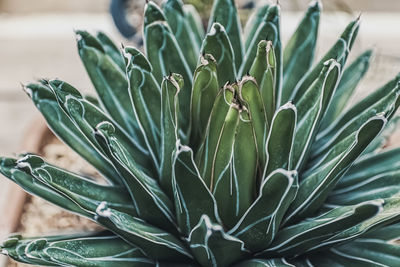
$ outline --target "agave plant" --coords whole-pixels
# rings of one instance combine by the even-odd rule
[[[89,218],[106,229],[100,232],[28,238],[12,234],[1,246],[1,252],[18,261],[37,265],[70,266],[400,266],[400,248],[396,242],[400,235],[400,149],[382,149],[399,120],[394,116],[400,102],[398,76],[356,104],[349,106],[347,101],[368,69],[372,51],[366,51],[345,68],[346,62],[359,28],[359,18],[350,22],[332,48],[318,62],[313,63],[321,7],[318,1],[313,2],[283,50],[280,38],[280,9],[278,5],[268,4],[256,10],[242,32],[234,0],[215,0],[205,35],[197,11],[178,0],[167,0],[161,8],[151,1],[146,4],[144,19],[145,54],[133,47],[117,48],[103,32],[96,35],[83,31],[76,32],[79,54],[98,94],[98,99],[83,96],[72,85],[60,80],[44,80],[25,86],[25,90],[57,136],[98,170],[105,181],[100,181],[53,166],[35,154],[24,154],[17,158],[1,158],[0,172],[29,192],[74,213]]]

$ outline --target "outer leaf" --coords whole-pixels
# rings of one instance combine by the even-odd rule
[[[218,23],[213,23],[203,42],[201,50],[202,54],[210,54],[214,57],[217,62],[217,69],[219,85],[220,87],[228,82],[232,82],[236,80],[236,74],[237,66],[234,64],[235,60],[235,55],[233,50],[232,45],[225,29],[222,25]]]
[[[265,146],[267,161],[264,171],[263,178],[265,178],[271,174],[275,170],[279,168],[290,170],[292,169],[291,158],[292,149],[295,131],[297,116],[297,111],[295,106],[289,102],[279,108],[277,112],[275,113]]]
[[[105,109],[121,127],[125,129],[131,136],[141,144],[143,144],[143,140],[132,110],[130,100],[126,97],[128,86],[124,71],[113,60],[106,52],[106,51],[100,43],[95,37],[84,31],[78,31],[77,34],[79,54],[90,78]]]
[[[4,176],[8,178],[12,181],[17,184],[23,189],[28,192],[32,194],[40,197],[53,204],[73,212],[89,218],[93,218],[93,214],[83,209],[74,202],[68,198],[64,195],[50,187],[42,182],[37,180],[31,175],[23,171],[18,168],[17,160],[9,158],[0,158],[0,171]]]
[[[278,232],[276,237],[269,248],[259,254],[260,255],[270,257],[278,257],[293,256],[310,251],[311,250],[322,242],[349,228],[353,227],[374,216],[382,208],[381,201],[372,201],[353,206],[340,207],[314,218],[310,221],[309,219],[285,228]]]
[[[374,154],[364,157],[355,164],[340,180],[334,191],[329,196],[328,202],[333,204],[354,203],[379,198],[386,198],[393,197],[399,194],[400,190],[399,183],[400,179],[399,166],[399,149],[394,149],[378,154]]]
[[[238,239],[225,233],[221,225],[212,223],[206,215],[203,215],[196,226],[193,229],[188,239],[192,252],[199,263],[204,266],[227,266],[247,256],[248,252],[244,247],[244,243]],[[227,250],[231,253],[226,253]]]
[[[31,154],[27,154],[18,159],[16,167],[26,172],[26,173],[69,198],[82,208],[90,212],[94,212],[101,201],[107,201],[109,206],[126,213],[135,215],[136,213],[125,187],[119,186],[107,186],[98,184],[89,179],[56,167],[45,162],[41,157]]]
[[[382,148],[386,145],[388,144],[389,139],[392,135],[398,128],[400,123],[400,116],[394,116],[388,123],[379,136],[373,140],[364,152],[364,156],[370,153],[373,153]]]
[[[183,83],[182,78],[179,74],[173,74],[163,79],[161,97],[162,101],[161,106],[161,155],[160,183],[164,190],[171,196],[173,195],[172,186],[172,170],[173,152],[175,148],[178,137],[179,122],[178,121],[179,107],[179,99],[178,94],[180,91]]]
[[[101,44],[106,54],[110,56],[110,57],[121,69],[123,72],[125,69],[125,65],[123,57],[121,51],[115,44],[106,34],[102,32],[98,32],[96,36],[97,39]]]
[[[172,210],[172,204],[165,193],[160,188],[156,180],[150,178],[138,168],[126,148],[115,135],[115,129],[112,124],[104,123],[100,123],[93,134],[108,156],[113,162],[119,172],[124,179],[125,184],[129,191],[135,208],[139,217],[153,224],[171,231],[174,231],[174,226]]]
[[[196,66],[200,49],[200,45],[197,41],[196,36],[192,29],[187,17],[185,14],[183,7],[183,2],[180,0],[167,0],[163,6],[163,10],[167,21],[172,30],[184,56],[191,70],[195,70]]]
[[[111,229],[120,235],[129,242],[134,244],[142,250],[146,255],[155,260],[178,261],[184,261],[192,258],[189,252],[182,242],[175,237],[173,235],[146,223],[142,220],[117,211],[110,208],[109,209],[106,204],[98,206],[97,212],[100,221],[108,226],[112,226],[116,229]]]
[[[360,239],[344,245],[331,249],[328,251],[323,253],[319,253],[309,258],[310,264],[322,264],[319,266],[333,266],[337,265],[344,266],[357,266],[374,267],[378,266],[383,267],[387,267],[400,265],[400,246],[383,242],[378,240]]]
[[[291,98],[296,102],[300,98],[302,97],[305,92],[313,83],[317,78],[323,67],[326,61],[333,58],[339,63],[342,71],[348,55],[352,47],[354,41],[357,35],[359,27],[359,18],[356,19],[348,24],[348,25],[336,43],[332,47],[323,57],[303,78],[296,86],[293,91]]]
[[[374,239],[391,242],[396,241],[399,237],[400,239],[400,224],[398,221],[397,223],[391,224],[374,231],[371,231],[363,236],[363,238],[370,239]]]
[[[279,267],[294,267],[296,266],[288,262],[283,258],[278,258],[276,259],[254,259],[246,260],[237,264],[236,264],[232,267],[272,267],[270,266]]]
[[[24,238],[18,234],[13,234],[6,239],[0,246],[0,253],[8,256],[19,262],[34,264],[40,264],[44,266],[50,265],[54,266],[54,264],[44,259],[29,257],[26,254],[26,248],[31,242],[35,243],[41,239],[37,240],[37,238]],[[92,233],[88,235],[80,234],[82,235],[55,236],[50,236],[46,237],[46,241],[59,241],[65,239],[71,239],[81,237],[88,237],[94,235]]]
[[[361,236],[373,230],[378,229],[394,222],[398,222],[400,218],[400,197],[392,197],[385,199],[377,199],[373,201],[377,202],[381,202],[382,207],[376,215],[351,227],[340,232],[320,243],[315,246],[315,249],[325,248],[333,246],[333,245],[346,242]],[[368,203],[367,201],[362,203]]]
[[[17,247],[21,246],[25,247],[26,258],[29,263],[34,264],[40,261],[45,261],[40,265],[59,266],[71,265],[76,266],[119,266],[123,265],[136,266],[153,266],[154,262],[142,254],[138,248],[128,244],[120,238],[111,234],[105,235],[101,233],[90,236],[83,235],[78,236],[45,237],[38,239],[21,239],[12,237],[5,242],[9,243],[2,249],[9,251]]]
[[[149,152],[157,169],[159,168],[159,163],[158,152],[160,148],[160,132],[161,128],[160,121],[161,114],[160,110],[161,102],[161,97],[160,88],[151,72],[152,68],[150,64],[144,55],[140,51],[135,48],[128,47],[124,49],[126,65],[126,72],[128,81],[129,89],[128,89],[133,111],[147,146]]]
[[[87,139],[73,123],[69,117],[65,113],[58,104],[55,96],[49,87],[41,84],[30,84],[23,88],[31,98],[35,105],[45,118],[48,125],[58,138],[64,142],[87,161],[93,166],[109,181],[115,184],[121,184],[122,182],[120,177],[109,160],[99,151],[93,143]]]
[[[242,39],[242,30],[234,0],[217,0],[213,2],[213,6],[209,20],[209,26],[208,31],[210,31],[213,26],[213,23],[218,23],[222,25],[225,29],[228,36],[233,49],[234,57],[234,61],[237,68],[241,65],[244,53]]]
[[[400,85],[396,78],[381,88],[379,89],[357,104],[347,112],[341,116],[337,121],[328,128],[317,136],[317,140],[313,145],[312,158],[316,160],[322,156],[334,145],[341,141],[351,132],[357,129],[371,117],[377,114],[384,114],[388,118],[392,117],[398,107],[400,99]]]
[[[398,171],[400,167],[400,148],[395,148],[397,149],[386,150],[380,153],[375,154],[373,153],[367,155],[359,159],[340,180],[334,190],[340,190],[354,186],[359,185],[373,177],[377,178],[388,173],[392,173]]]
[[[190,130],[190,113],[191,109],[189,104],[191,96],[192,84],[192,72],[170,28],[166,23],[162,12],[157,5],[150,1],[146,4],[145,11],[144,40],[145,38],[145,49],[147,57],[153,68],[153,74],[160,85],[164,77],[172,73],[177,73],[182,75],[184,83],[183,90],[179,96],[180,107],[179,120],[182,132],[180,133],[184,140],[188,139],[188,134]],[[155,19],[151,17],[155,15]]]
[[[246,248],[253,252],[261,251],[267,248],[274,238],[279,228],[282,219],[285,213],[295,196],[298,188],[297,172],[293,171],[290,172],[282,169],[278,169],[269,175],[262,184],[260,192],[258,197],[233,229],[229,233],[243,241]]]
[[[295,218],[297,220],[313,214],[318,208],[322,206],[325,200],[340,178],[367,146],[379,133],[386,123],[386,119],[382,116],[377,116],[372,118],[357,131],[348,136],[345,140],[331,149],[324,162],[319,165],[315,170],[304,173],[300,185],[298,193],[287,214],[286,221],[291,221]]]
[[[77,90],[67,83],[57,80],[51,80],[49,83],[55,93],[60,105],[75,124],[86,137],[88,139],[102,152],[102,149],[95,139],[92,133],[94,132],[95,128],[99,123],[108,122],[115,125],[115,133],[118,138],[124,145],[140,168],[148,173],[153,173],[152,163],[150,162],[147,150],[143,147],[117,124],[100,109],[84,99],[82,97]]]
[[[312,145],[316,136],[320,122],[335,91],[340,77],[340,65],[334,60],[330,60],[325,63],[324,67],[316,81],[313,84],[295,104],[298,112],[296,133],[293,145],[292,162],[294,169],[302,169],[304,163],[307,159]]]
[[[371,57],[372,53],[372,50],[368,50],[361,54],[358,58],[354,60],[350,66],[345,69],[340,80],[340,82],[322,122],[321,129],[324,129],[334,122],[335,119],[341,114],[349,100],[354,91],[368,70]]]
[[[192,112],[191,110],[192,118],[191,148],[197,149],[206,130],[209,118],[214,102],[219,90],[217,70],[217,64],[212,55],[208,54],[201,57],[201,63],[194,73],[194,78],[191,102]]]
[[[283,57],[283,85],[281,99],[281,104],[290,100],[290,97],[296,85],[310,68],[314,58],[316,44],[318,32],[321,3],[318,1],[311,2],[305,15],[294,33],[288,42],[284,50]]]
[[[195,164],[192,151],[189,147],[178,144],[174,153],[173,166],[173,171],[172,175],[173,179],[173,188],[175,203],[177,221],[180,228],[186,238],[199,221],[203,214],[207,215],[213,222],[219,222],[216,200],[205,184]]]
[[[346,205],[358,203],[379,198],[388,198],[393,197],[400,196],[400,172],[398,171],[396,172],[388,172],[378,175],[370,177],[366,177],[361,183],[351,186],[346,187],[340,190],[334,190],[330,195],[327,201],[328,203],[338,205]]]

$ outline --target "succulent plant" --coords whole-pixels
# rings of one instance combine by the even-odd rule
[[[318,1],[312,2],[295,32],[283,49],[280,38],[280,7],[273,4],[257,9],[242,32],[233,0],[215,0],[205,36],[197,11],[178,0],[167,0],[161,9],[151,1],[146,4],[144,19],[144,53],[133,47],[117,48],[106,35],[76,31],[79,54],[98,94],[98,99],[83,96],[72,85],[60,80],[44,80],[25,86],[25,90],[46,119],[49,126],[58,137],[98,170],[105,181],[100,181],[53,166],[35,154],[23,154],[18,159],[1,157],[0,172],[30,193],[45,199],[67,210],[95,221],[106,229],[101,232],[27,238],[12,234],[1,246],[1,252],[18,261],[37,265],[66,266],[386,266],[400,266],[400,246],[395,242],[400,236],[400,149],[381,149],[399,121],[395,115],[399,103],[399,76],[393,79],[359,102],[349,106],[348,100],[368,69],[372,51],[363,53],[345,68],[346,62],[359,28],[359,18],[350,22],[336,43],[317,63],[313,63],[321,7]]]

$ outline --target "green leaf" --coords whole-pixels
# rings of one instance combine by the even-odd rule
[[[344,245],[333,248],[326,252],[316,254],[309,258],[309,262],[312,264],[323,264],[321,266],[333,266],[337,265],[344,266],[377,267],[375,266],[385,267],[396,266],[400,265],[400,246],[396,244],[391,244],[378,240],[360,239]]]
[[[48,125],[55,135],[65,143],[99,171],[109,182],[116,184],[121,184],[122,182],[120,176],[115,170],[113,165],[95,145],[83,135],[61,108],[58,103],[54,94],[48,86],[40,84],[29,84],[24,87],[24,89],[31,98],[33,102],[45,118]]]
[[[394,114],[398,107],[400,98],[400,88],[399,77],[396,78],[371,94],[366,98],[355,105],[340,117],[326,129],[318,134],[316,141],[313,145],[312,155],[312,159],[316,160],[327,153],[331,147],[343,140],[351,132],[357,129],[371,117],[377,114],[383,113],[388,119]]]
[[[325,248],[330,247],[337,244],[344,243],[364,235],[369,232],[381,228],[394,222],[398,222],[400,218],[400,197],[396,196],[398,197],[394,197],[383,199],[377,199],[372,201],[362,202],[365,203],[380,202],[382,207],[379,210],[374,216],[338,233],[317,245],[315,249]]]
[[[296,103],[304,94],[313,83],[316,80],[324,66],[325,62],[330,59],[335,59],[340,65],[342,71],[348,55],[351,49],[353,43],[357,35],[360,22],[358,17],[355,21],[350,22],[338,40],[331,48],[313,68],[306,73],[293,90],[291,97]]]
[[[101,44],[103,48],[105,53],[110,56],[111,59],[120,67],[122,71],[125,71],[125,65],[123,57],[121,51],[107,35],[103,32],[98,32],[96,36],[97,39]]]
[[[185,14],[183,7],[183,2],[180,0],[167,0],[163,5],[163,11],[169,26],[174,34],[176,39],[187,62],[191,70],[195,70],[196,66],[200,49],[200,44],[197,40],[196,36],[192,29],[187,17]]]
[[[277,68],[277,63],[273,46],[271,41],[267,41],[266,53],[267,65],[262,77],[259,86],[266,111],[267,118],[269,123],[271,125],[273,116],[277,107],[276,100],[277,91],[276,85],[277,73],[276,66]]]
[[[382,201],[371,201],[352,206],[339,207],[312,219],[307,219],[296,224],[284,228],[279,231],[269,248],[258,254],[255,256],[272,257],[281,257],[299,255],[316,249],[322,243],[331,240],[333,236],[337,240],[341,240],[334,235],[339,234],[346,230],[359,225],[363,222],[376,215],[382,207]]]
[[[154,262],[146,257],[137,247],[130,245],[117,236],[106,233],[93,233],[90,235],[85,234],[69,236],[45,237],[40,238],[24,239],[12,237],[8,240],[16,240],[11,244],[2,248],[3,250],[10,251],[24,247],[24,255],[26,263],[43,265],[48,266],[96,266],[100,267],[111,266],[111,267],[124,265],[135,266],[153,266]],[[18,257],[16,261],[20,261]]]
[[[139,217],[159,227],[174,231],[175,227],[172,210],[173,206],[166,194],[160,188],[156,180],[149,177],[138,168],[124,145],[123,145],[115,134],[115,129],[113,125],[104,122],[97,126],[93,135],[112,161],[124,179],[125,186],[127,187],[133,201],[133,205],[135,208]]]
[[[192,230],[188,239],[191,250],[197,261],[203,266],[229,266],[233,263],[249,255],[248,251],[244,247],[244,243],[240,240],[224,232],[222,226],[211,222],[207,215],[203,215],[196,226]],[[229,253],[225,252],[229,251]]]
[[[327,201],[327,203],[335,205],[346,205],[358,203],[365,201],[372,200],[378,198],[386,198],[400,196],[400,188],[399,184],[400,178],[400,172],[389,172],[371,177],[366,177],[366,179],[360,184],[352,186],[349,186],[340,190],[336,190],[331,193]]]
[[[128,81],[129,89],[128,89],[133,111],[147,146],[149,152],[157,169],[159,168],[159,164],[160,134],[161,127],[160,122],[161,112],[160,108],[161,104],[161,94],[159,85],[151,73],[152,67],[146,58],[137,48],[127,47],[124,50],[124,54],[127,67],[126,68],[126,73]]]
[[[398,222],[393,224],[385,226],[379,229],[371,231],[364,235],[363,234],[363,238],[368,239],[374,239],[386,241],[390,242],[395,241],[400,238],[400,222]]]
[[[306,73],[311,66],[314,58],[315,50],[317,39],[321,6],[320,1],[311,2],[305,15],[294,33],[289,40],[283,52],[283,85],[280,104],[285,103],[290,100],[290,97],[296,85]]]
[[[104,152],[100,145],[97,142],[93,134],[97,125],[104,122],[107,122],[115,125],[115,134],[117,137],[123,144],[137,164],[142,170],[149,174],[153,174],[153,164],[150,159],[147,149],[143,147],[117,124],[110,117],[97,107],[81,97],[78,91],[70,85],[60,80],[51,80],[49,83],[55,94],[60,105],[75,125],[85,136],[89,140],[100,150]]]
[[[243,261],[237,264],[233,265],[233,267],[268,267],[272,266],[277,267],[294,267],[296,266],[286,261],[286,259],[282,258],[277,258],[275,259],[251,259]]]
[[[84,31],[77,31],[78,48],[79,54],[88,74],[105,109],[118,124],[123,128],[136,140],[141,144],[144,144],[139,128],[131,107],[130,99],[126,97],[128,90],[128,84],[123,69],[120,68],[106,52],[97,38]]]
[[[368,200],[379,198],[387,198],[397,195],[400,191],[399,182],[400,180],[399,165],[400,160],[399,155],[400,149],[394,149],[377,154],[373,154],[360,160],[354,165],[350,169],[340,180],[335,189],[330,195],[327,201],[329,203],[341,205],[345,203],[352,204]]]
[[[178,261],[186,261],[192,257],[188,250],[181,241],[171,234],[149,224],[148,224],[141,219],[122,213],[108,207],[106,204],[98,206],[97,213],[100,221],[109,227],[114,227],[110,230],[120,235],[126,240],[139,248],[149,257],[155,260]]]
[[[99,204],[103,201],[107,201],[108,205],[113,208],[126,213],[134,215],[136,214],[127,190],[121,186],[115,186],[101,185],[89,179],[54,166],[47,163],[40,157],[32,154],[26,154],[19,158],[16,167],[31,175],[36,179],[64,195],[73,201],[83,209],[89,212],[94,212]]]
[[[146,4],[145,13],[144,35],[146,55],[153,68],[152,73],[160,85],[165,76],[175,73],[182,75],[184,83],[182,89],[183,89],[179,96],[179,111],[179,122],[181,131],[180,135],[182,140],[186,142],[190,129],[190,114],[191,108],[189,104],[191,97],[193,75],[191,70],[179,45],[172,31],[166,22],[163,14],[156,4],[150,1]]]
[[[180,111],[179,106],[179,95],[182,85],[182,77],[178,74],[173,74],[164,78],[162,85],[162,90],[161,97],[162,101],[161,106],[161,153],[160,184],[170,197],[173,195],[172,186],[172,170],[173,152],[176,146],[176,143],[178,139],[178,130],[180,126],[178,119],[178,115]]]
[[[92,236],[101,233],[92,233],[88,234],[78,234],[59,236],[49,236],[41,238],[28,238],[24,238],[19,234],[13,234],[8,237],[3,242],[0,246],[0,254],[6,255],[19,262],[33,264],[39,264],[45,266],[49,265],[54,266],[54,264],[44,259],[29,257],[26,254],[26,247],[32,242],[37,243],[41,239],[45,239],[49,242],[55,241],[59,241],[65,239],[82,238]]]
[[[272,45],[270,41],[262,40],[258,43],[257,50],[257,52],[254,60],[249,71],[249,74],[254,77],[257,82],[258,85],[261,85],[263,77],[265,72],[269,66],[267,55],[268,55],[271,49],[271,45]]]
[[[213,167],[215,164],[215,160],[218,152],[227,152],[220,150],[221,140],[220,135],[228,113],[230,110],[230,105],[233,103],[234,89],[232,86],[226,86],[221,90],[217,96],[212,109],[207,127],[206,133],[202,141],[202,143],[196,155],[196,162],[200,172],[201,177],[203,178],[208,188],[212,188],[214,186],[214,182],[215,172],[213,172]],[[227,150],[229,153],[229,149],[224,149]],[[227,160],[229,161],[229,157]]]
[[[334,121],[342,113],[354,91],[368,70],[372,52],[371,50],[367,50],[352,62],[352,64],[345,69],[340,80],[340,82],[327,111],[322,121],[321,129],[325,129],[331,125]]]
[[[297,121],[296,132],[293,144],[293,151],[291,160],[294,169],[302,169],[303,165],[307,160],[310,152],[311,146],[313,143],[319,127],[320,122],[336,89],[340,76],[340,65],[334,60],[328,60],[325,64],[318,78],[299,100],[293,103],[297,109]]]
[[[185,15],[186,23],[188,23],[192,33],[195,37],[196,41],[200,47],[204,37],[205,33],[204,30],[201,16],[200,15],[194,6],[189,4],[185,4],[183,7],[184,15]]]
[[[248,112],[244,109],[238,111],[233,108],[228,113],[221,135],[221,140],[219,150],[226,150],[226,152],[218,151],[216,158],[215,170],[216,169],[221,171],[215,175],[215,184],[213,189],[213,193],[217,202],[219,210],[219,214],[224,224],[228,229],[233,227],[254,201],[254,195],[256,188],[256,178],[258,166],[258,153],[252,121]],[[233,137],[233,144],[230,143],[231,134]],[[232,110],[234,115],[229,114]],[[230,140],[225,143],[226,139]],[[240,86],[247,86],[243,84]]]
[[[252,205],[246,212],[235,227],[228,233],[240,239],[245,243],[245,247],[251,251],[254,252],[260,251],[266,249],[272,241],[278,231],[281,221],[287,209],[293,200],[296,194],[298,188],[297,173],[296,171],[287,171],[282,169],[278,169],[273,172],[263,181],[259,195]]]
[[[275,96],[277,101],[280,98],[279,94],[281,86],[282,72],[282,53],[279,28],[280,13],[280,7],[276,5],[273,5],[269,7],[268,11],[263,20],[259,26],[249,46],[245,55],[244,60],[239,70],[238,75],[240,77],[244,76],[245,74],[249,72],[252,65],[256,56],[257,51],[257,47],[261,40],[271,41],[274,48],[275,58],[275,81],[274,85],[276,89],[277,94]],[[279,101],[275,102],[279,104]]]
[[[8,158],[0,158],[0,173],[18,185],[27,192],[42,198],[47,201],[62,208],[89,218],[93,218],[93,214],[83,209],[78,205],[67,197],[36,178],[25,171],[21,170],[16,159]]]
[[[192,112],[191,110],[192,118],[191,148],[197,149],[206,130],[210,114],[216,97],[219,91],[217,68],[216,60],[209,53],[201,57],[201,64],[197,68],[194,74],[193,89],[191,102]]]
[[[249,114],[256,142],[258,157],[259,164],[258,166],[262,172],[266,162],[265,143],[267,136],[269,127],[261,94],[253,77],[245,76],[241,81],[239,85],[239,94],[243,105],[246,107]]]
[[[297,117],[297,111],[295,106],[289,102],[279,108],[277,112],[274,115],[270,129],[267,139],[265,149],[267,161],[264,171],[263,178],[268,176],[275,170],[279,168],[290,170],[292,169],[291,158],[294,137]]]
[[[253,10],[255,11],[251,14],[246,22],[244,29],[244,38],[243,38],[245,42],[245,51],[247,51],[252,40],[259,26],[262,22],[264,18],[267,13],[270,6],[268,2],[264,1],[260,1],[256,3],[260,5]],[[259,3],[262,2],[261,4]]]
[[[330,150],[323,161],[317,165],[313,170],[307,171],[302,174],[299,190],[296,198],[289,209],[285,222],[296,220],[312,215],[317,209],[321,207],[331,191],[333,190],[338,181],[351,165],[364,150],[367,146],[379,133],[386,123],[385,117],[381,116],[374,116],[359,129],[351,134],[345,139]]]
[[[378,137],[373,140],[364,152],[364,155],[368,155],[370,153],[374,153],[384,147],[388,143],[389,139],[392,135],[398,128],[400,123],[400,116],[393,116],[395,117],[391,118],[387,125],[383,130]]]
[[[234,57],[234,62],[237,68],[241,65],[244,52],[242,41],[242,31],[236,6],[234,0],[215,0],[213,3],[213,7],[210,16],[208,26],[209,33],[213,27],[215,23],[219,23],[224,27],[229,38],[230,42],[232,46]]]
[[[192,151],[189,147],[178,144],[174,152],[173,165],[172,181],[175,204],[176,216],[181,232],[187,237],[194,227],[199,221],[203,214],[207,215],[212,222],[219,222],[219,219],[216,202],[212,194],[205,184],[195,164]]]
[[[215,59],[217,63],[217,71],[218,75],[219,87],[223,86],[228,82],[232,82],[236,80],[236,73],[237,67],[234,63],[235,59],[235,55],[230,41],[226,31],[222,25],[218,23],[214,23],[211,27],[204,40],[202,45],[201,52],[203,55],[207,54],[211,54]]]

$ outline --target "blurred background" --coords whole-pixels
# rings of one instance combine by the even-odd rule
[[[88,92],[93,90],[77,53],[73,29],[83,29],[91,31],[101,30],[112,36],[117,43],[134,44],[134,41],[124,38],[116,28],[110,14],[110,0],[34,0],[0,0],[0,155],[10,155],[20,150],[20,144],[25,132],[26,126],[39,114],[21,89],[21,84],[40,78],[58,78],[68,81],[81,90]],[[362,25],[358,40],[352,53],[353,57],[372,46],[376,49],[375,59],[368,76],[359,90],[357,96],[361,96],[395,75],[400,69],[400,0],[322,0],[324,11],[321,18],[319,47],[318,54],[324,53],[335,40],[348,22],[362,12]],[[307,6],[309,0],[281,0],[282,10],[282,24],[283,41],[287,40]],[[145,0],[132,0],[128,10],[130,23],[139,29]],[[195,4],[206,15],[212,1],[187,0],[183,2]],[[241,8],[241,12],[245,17],[249,12],[245,9],[252,6],[249,0],[237,0],[237,5]]]

